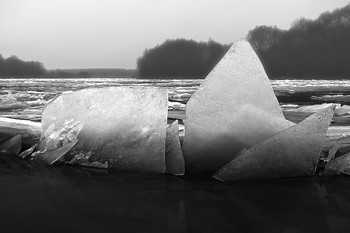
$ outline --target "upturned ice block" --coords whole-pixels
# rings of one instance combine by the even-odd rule
[[[192,96],[188,102],[186,108],[186,119],[184,120],[186,131],[183,147],[183,152],[187,167],[194,167],[204,170],[215,171],[233,159],[242,148],[249,148],[269,137],[293,125],[293,124],[285,119],[269,80],[258,57],[248,42],[243,39],[233,44],[227,53],[206,78],[199,88]]]
[[[150,87],[122,87],[117,87],[95,88],[85,89],[73,92],[65,92],[46,105],[43,111],[42,118],[42,127],[43,133],[53,122],[58,128],[67,120],[71,119],[84,122],[84,126],[79,135],[77,144],[71,149],[65,157],[71,158],[78,154],[89,154],[90,161],[108,162],[109,166],[117,170],[126,171],[164,173],[165,169],[165,145],[167,121],[167,90],[162,88]]]

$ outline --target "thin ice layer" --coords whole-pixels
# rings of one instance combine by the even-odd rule
[[[222,59],[206,78],[202,84],[187,103],[186,110],[186,118],[185,123],[186,131],[183,148],[186,166],[192,166],[199,167],[204,170],[215,170],[215,171],[227,163],[243,148],[249,148],[267,138],[293,125],[294,124],[284,119],[284,117],[269,80],[259,59],[248,42],[244,40],[240,40],[233,45]]]
[[[97,88],[85,89],[73,92],[66,92],[47,104],[43,111],[42,118],[42,126],[44,131],[53,123],[58,127],[62,126],[66,120],[72,119],[84,122],[84,126],[79,135],[77,144],[69,152],[68,157],[78,154],[92,154],[89,158],[92,162],[97,161],[102,163],[107,162],[113,168],[124,171],[156,172],[162,174],[165,170],[165,144],[167,120],[167,90],[162,88],[148,87],[108,87],[104,88]]]
[[[326,133],[333,115],[333,105],[314,114],[298,124],[279,133],[249,149],[238,156],[214,174],[214,178],[223,181],[246,180],[258,179],[291,177],[308,176],[314,175],[322,146],[326,137]]]
[[[184,175],[185,173],[185,164],[183,156],[180,142],[179,137],[179,125],[177,120],[167,127],[166,134],[166,147],[165,145],[166,150],[165,154],[166,168],[166,172],[175,175]]]

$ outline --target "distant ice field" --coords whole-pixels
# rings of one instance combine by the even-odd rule
[[[41,79],[34,78],[30,79],[0,79],[0,96],[11,93],[22,105],[11,105],[0,107],[0,116],[37,121],[40,121],[42,109],[48,101],[63,92],[77,90],[85,88],[113,86],[154,86],[167,88],[169,95],[169,115],[179,118],[183,118],[186,104],[188,100],[203,80],[199,79],[144,79],[122,78],[100,78],[78,79]],[[350,80],[321,80],[281,79],[271,81],[272,86],[283,110],[287,119],[298,122],[319,109],[324,103],[334,103],[340,105],[350,105]],[[341,126],[342,131],[346,133],[350,130],[350,114],[344,114],[335,119],[334,125]]]

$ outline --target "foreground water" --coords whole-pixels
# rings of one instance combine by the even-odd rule
[[[65,167],[53,167],[33,171],[21,169],[1,168],[0,221],[1,232],[138,232],[286,232],[350,232],[350,183],[348,177],[341,177],[330,179],[322,179],[317,177],[248,182],[227,184],[215,181],[204,175],[179,177],[165,175],[159,176],[111,173],[101,174],[81,169]]]
[[[16,159],[0,157],[0,232],[18,232],[22,231],[37,232],[286,232],[350,232],[350,177],[343,176],[329,179],[317,177],[231,183],[223,183],[213,180],[208,174],[190,175],[179,177],[164,175],[158,176],[109,172],[102,170],[87,170],[82,168],[60,167],[34,168],[30,165]],[[64,91],[93,87],[127,85],[149,85],[166,87],[169,91],[169,110],[183,112],[185,104],[191,95],[198,87],[202,80],[146,80],[124,79],[19,79],[6,80],[0,79],[0,94],[11,92],[19,100],[26,104],[21,108],[0,109],[0,115],[9,117],[39,121],[42,108],[52,98]],[[323,103],[345,103],[350,94],[350,81],[344,80],[327,81],[305,80],[279,80],[271,82],[284,111],[293,113],[306,106],[315,107]],[[345,121],[344,127],[347,131],[349,124]]]

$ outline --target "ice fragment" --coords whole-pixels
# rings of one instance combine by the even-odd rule
[[[322,175],[327,176],[334,176],[339,175],[344,172],[344,173],[348,173],[348,172],[350,168],[350,153],[346,153],[346,154],[331,160],[327,163],[323,172]]]
[[[309,176],[314,175],[322,146],[326,137],[326,133],[333,115],[333,105],[314,114],[298,124],[279,133],[267,139],[244,152],[227,164],[214,174],[214,178],[223,181],[244,180],[288,177]]]
[[[185,171],[185,164],[183,156],[179,138],[179,125],[177,120],[167,127],[166,134],[166,143],[165,150],[166,172],[175,175],[184,175]]]

